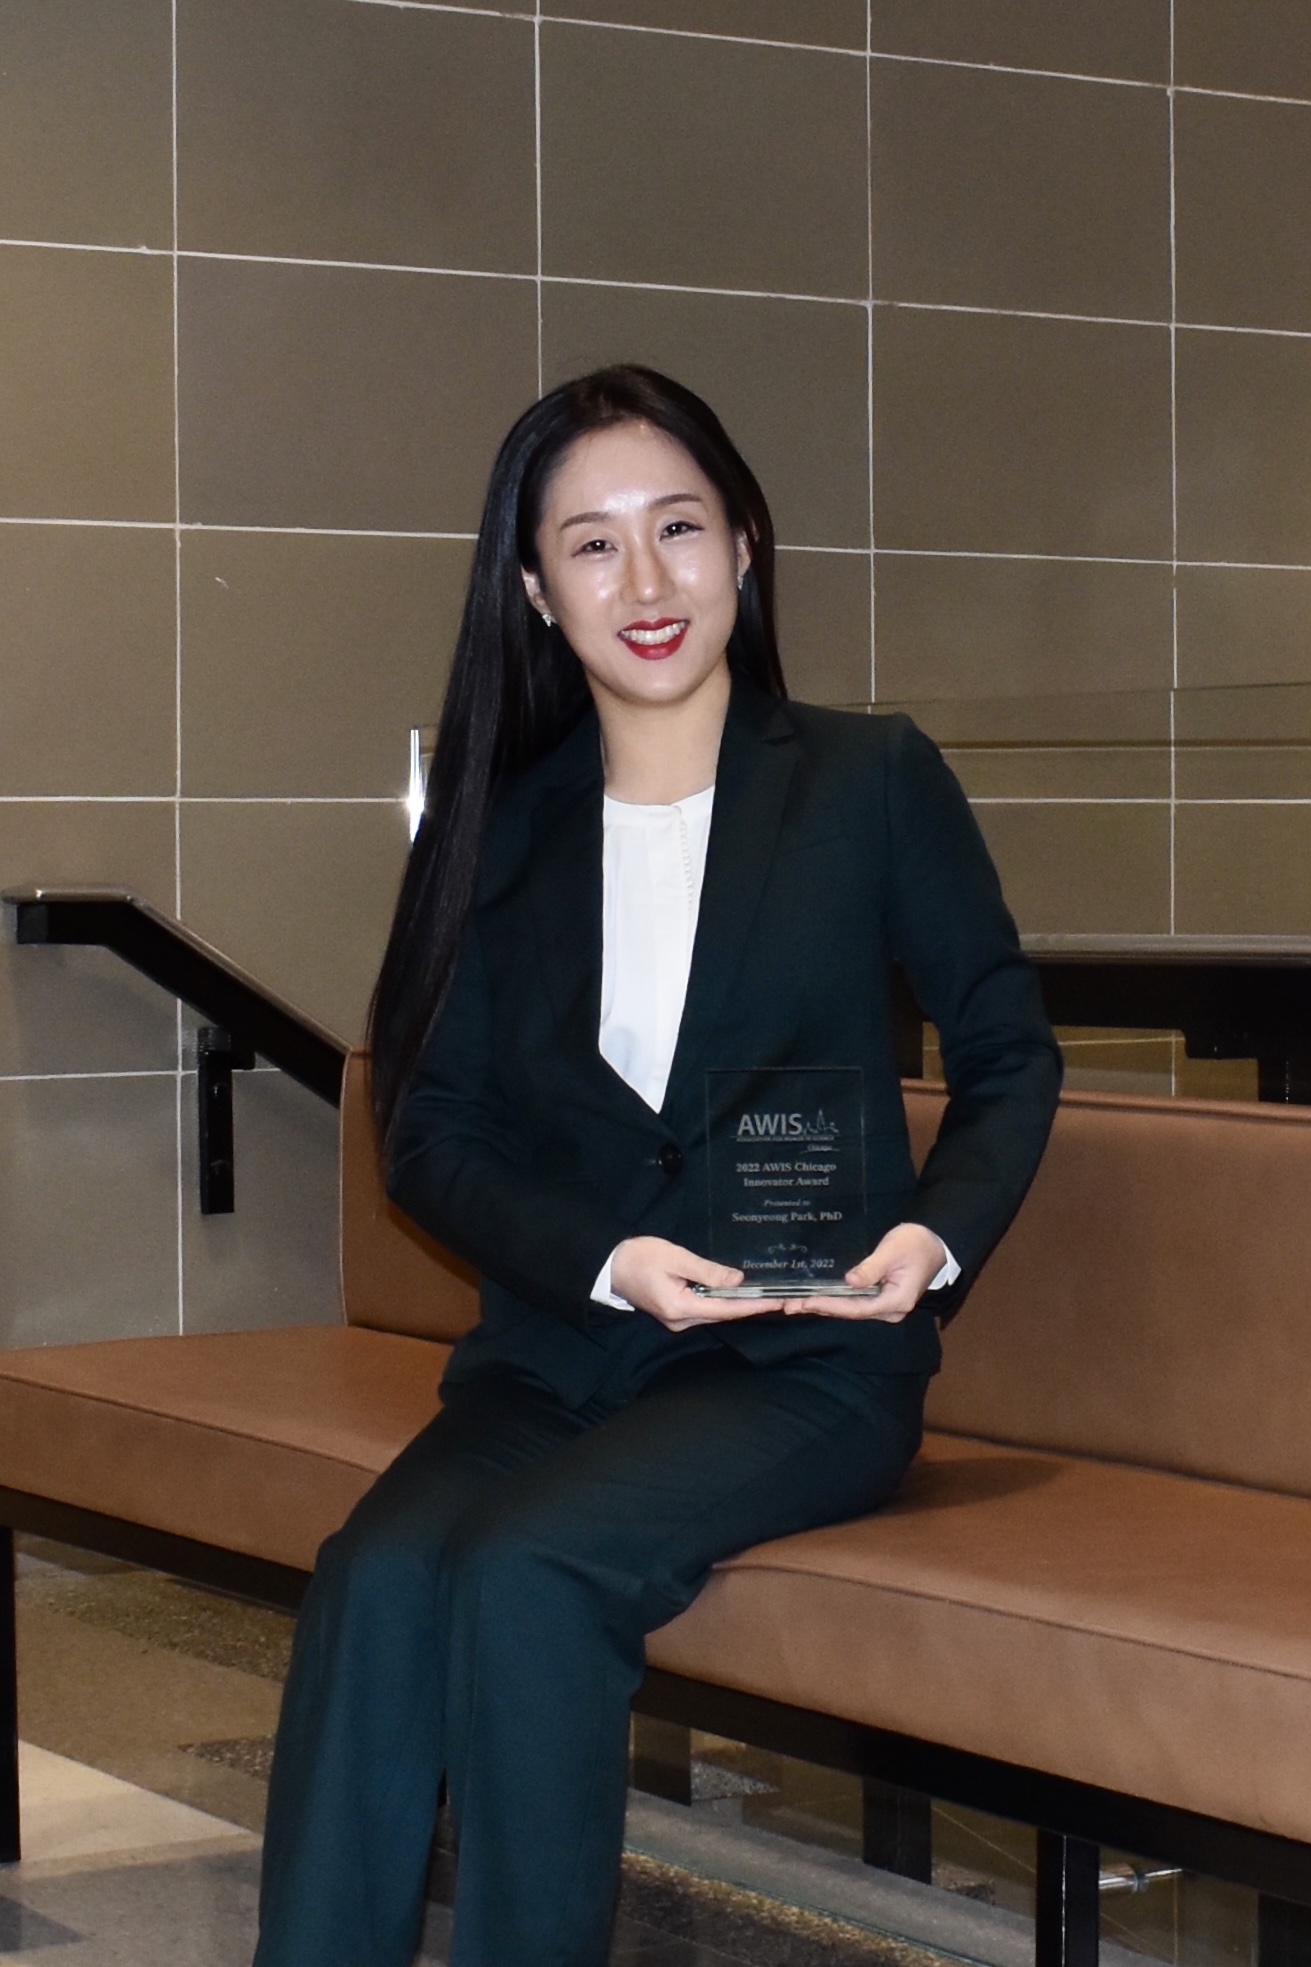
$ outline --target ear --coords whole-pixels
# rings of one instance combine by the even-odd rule
[[[736,569],[739,587],[751,563],[752,557],[745,532],[739,529],[734,533],[735,545]]]
[[[525,567],[521,567],[521,575],[529,603],[541,613],[546,605],[540,578],[537,573]]]

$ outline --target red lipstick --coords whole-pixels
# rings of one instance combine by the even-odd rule
[[[644,660],[653,661],[662,660],[676,653],[681,647],[690,624],[686,618],[661,618],[656,620],[641,620],[629,624],[618,632],[620,638],[633,654]]]

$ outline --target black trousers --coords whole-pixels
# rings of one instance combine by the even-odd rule
[[[495,1374],[460,1387],[324,1546],[301,1616],[278,1734],[270,1793],[256,1967],[407,1967],[417,1947],[440,1777],[446,1772],[459,1848],[452,1962],[458,1967],[604,1967],[616,1896],[625,1812],[629,1705],[644,1673],[644,1636],[690,1604],[715,1560],[766,1539],[872,1511],[890,1497],[919,1445],[925,1380],[917,1375],[858,1378],[813,1359],[765,1369],[739,1360],[702,1331],[683,1336],[674,1359],[646,1381],[571,1411],[540,1385]]]

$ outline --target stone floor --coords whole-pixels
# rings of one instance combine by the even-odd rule
[[[248,1967],[253,1941],[259,1850],[271,1741],[290,1640],[290,1619],[88,1555],[29,1541],[20,1560],[21,1725],[24,1738],[24,1863],[0,1873],[0,1962],[11,1967]],[[663,1967],[933,1967],[949,1960],[1024,1967],[1032,1960],[1032,1835],[1000,1821],[938,1806],[934,1822],[935,1888],[873,1872],[859,1862],[859,1788],[852,1779],[706,1737],[696,1737],[695,1800],[690,1810],[633,1794],[613,1961]],[[1250,1895],[1191,1877],[1104,1905],[1103,1967],[1140,1967],[1144,1957],[1188,1967],[1250,1967],[1255,1917]],[[423,1960],[445,1961],[455,1858],[439,1833]]]

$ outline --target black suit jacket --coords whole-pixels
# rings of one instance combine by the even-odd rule
[[[722,1343],[759,1362],[817,1352],[856,1372],[932,1372],[941,1356],[935,1318],[952,1315],[1021,1201],[1046,1143],[1060,1082],[1061,1059],[981,836],[960,787],[933,744],[905,717],[845,713],[775,700],[738,682],[726,722],[687,998],[664,1105],[656,1115],[598,1052],[602,933],[602,769],[597,721],[591,714],[552,754],[503,788],[489,824],[475,904],[447,1003],[425,1049],[400,1119],[389,1187],[398,1205],[483,1275],[483,1323],[456,1347],[448,1379],[512,1364],[578,1405],[612,1377],[645,1369],[673,1337],[650,1316],[599,1307],[588,1295],[609,1252],[625,1237],[645,1232],[706,1249],[705,1069],[709,1066],[858,1066],[864,1071],[867,1183],[873,1239],[900,1220],[916,1220],[937,1232],[963,1267],[956,1286],[930,1295],[902,1325],[768,1314],[716,1328]],[[951,1095],[936,1145],[917,1179],[912,1163],[894,1049],[890,972],[900,963],[939,1033]]]

